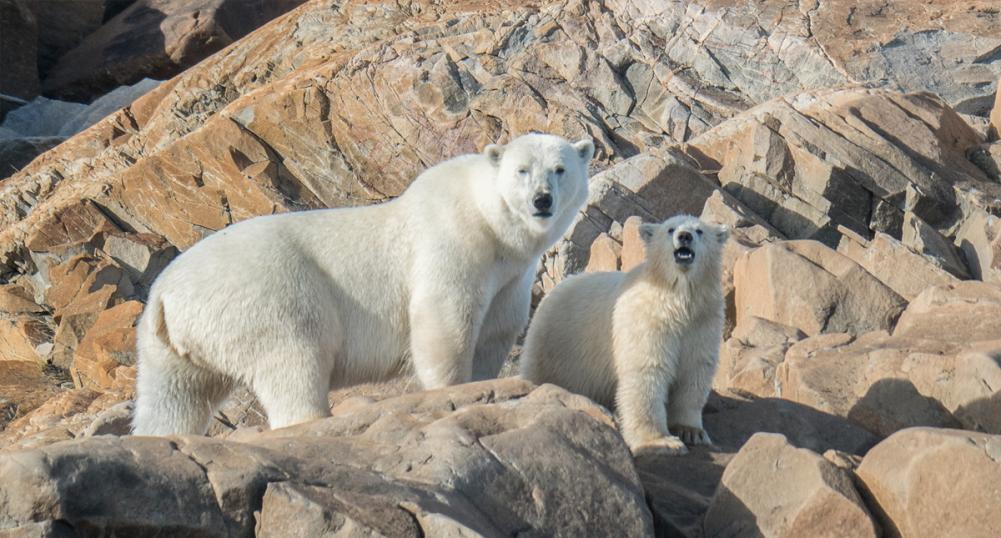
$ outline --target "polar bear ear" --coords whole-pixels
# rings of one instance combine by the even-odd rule
[[[724,244],[730,236],[731,227],[725,224],[721,224],[716,226],[717,230],[717,236],[719,244]]]
[[[488,159],[491,164],[495,166],[499,166],[504,150],[505,149],[503,145],[493,144],[488,144],[485,148],[483,153]]]
[[[584,163],[589,163],[594,155],[594,145],[592,139],[583,139],[574,143],[573,146]]]
[[[644,223],[639,225],[638,230],[640,238],[645,242],[648,243],[653,239],[655,233],[658,226],[657,224]]]

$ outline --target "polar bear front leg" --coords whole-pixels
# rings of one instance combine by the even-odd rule
[[[425,389],[433,389],[468,382],[472,379],[472,364],[478,324],[482,322],[483,310],[472,301],[461,299],[469,296],[453,292],[447,293],[436,293],[428,291],[420,291],[412,298],[409,310],[411,329],[410,339],[411,353],[415,374]]]
[[[687,453],[686,445],[669,431],[665,401],[668,397],[668,388],[669,380],[663,371],[656,370],[638,369],[628,372],[621,372],[616,391],[616,406],[623,437],[634,454],[649,451],[654,451],[671,455],[681,455]]]
[[[515,342],[528,323],[531,303],[531,290],[535,275],[534,266],[522,276],[506,285],[494,298],[486,314],[480,330],[473,361],[473,380],[481,380],[496,378],[513,347]]]
[[[707,346],[685,346],[679,361],[680,367],[675,381],[672,387],[672,396],[668,403],[668,413],[670,429],[688,445],[711,445],[712,441],[703,427],[703,410],[707,402],[718,363],[718,344],[712,342],[718,342],[718,337],[707,335]]]

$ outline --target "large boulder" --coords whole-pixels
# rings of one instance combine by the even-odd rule
[[[738,326],[745,317],[753,316],[796,328],[811,336],[828,332],[849,332],[855,334],[877,330],[890,330],[907,302],[896,293],[855,262],[818,242],[802,240],[770,243],[746,253],[737,261],[734,270],[736,320]]]
[[[705,519],[706,536],[789,538],[804,536],[819,537],[876,537],[881,534],[852,483],[850,472],[838,467],[812,451],[792,446],[781,434],[757,434],[744,445],[726,468]]]
[[[587,400],[551,386],[539,387],[511,378],[392,398],[326,419],[243,437],[240,443],[199,437],[155,438],[133,437],[99,437],[0,454],[0,499],[0,531],[34,532],[71,527],[101,533],[174,531],[207,535],[250,535],[259,524],[260,530],[284,535],[295,529],[310,534],[341,528],[393,536],[415,536],[472,533],[490,536],[529,532],[558,536],[602,535],[649,536],[653,533],[651,516],[628,449],[615,432],[608,413]]]
[[[905,538],[933,536],[959,536],[971,538],[987,538],[1001,535],[1001,515],[996,508],[1001,502],[1001,436],[964,431],[922,428],[899,431],[869,451],[856,471],[868,499],[883,523],[887,536]]]
[[[792,345],[776,369],[776,389],[782,397],[849,419],[880,435],[888,435],[898,430],[912,426],[963,427],[1001,434],[1001,400],[999,390],[1001,379],[1001,340],[986,340],[971,344],[962,340],[948,341],[889,335],[884,332],[873,332],[855,338],[846,334],[828,334],[806,339]]]

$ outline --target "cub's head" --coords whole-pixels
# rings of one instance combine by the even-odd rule
[[[729,236],[729,227],[704,222],[695,217],[687,215],[678,215],[658,224],[642,224],[639,228],[639,234],[645,244],[648,263],[662,270],[691,277],[711,271],[716,271],[720,266],[723,246]]]
[[[576,213],[586,203],[588,188],[588,166],[594,152],[593,141],[586,139],[572,143],[560,137],[546,134],[529,134],[518,137],[505,145],[492,144],[486,147],[483,153],[497,170],[497,188],[509,210],[527,223],[529,228],[538,232],[556,231],[561,235]]]

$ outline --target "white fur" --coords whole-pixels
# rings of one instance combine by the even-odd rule
[[[254,218],[211,235],[177,258],[156,280],[137,330],[139,359],[134,433],[149,435],[204,432],[214,410],[238,382],[249,386],[260,400],[274,429],[329,415],[327,395],[329,388],[388,378],[412,370],[426,389],[494,377],[528,319],[532,284],[541,253],[564,234],[587,197],[587,168],[594,149],[589,139],[572,144],[556,136],[533,134],[516,139],[506,146],[491,145],[481,154],[461,156],[427,170],[396,200],[368,207],[300,212]],[[536,217],[531,198],[539,191],[550,191],[554,200],[551,218]]]
[[[696,217],[676,216],[661,224],[643,224],[640,231],[646,246],[646,261],[627,273],[611,272],[575,275],[560,283],[541,303],[528,330],[521,360],[522,376],[536,383],[552,383],[587,396],[616,410],[624,438],[632,450],[657,449],[677,454],[686,452],[685,444],[710,444],[701,419],[717,366],[724,319],[724,306],[721,281],[721,249],[728,236],[728,229],[699,221]],[[687,267],[676,262],[674,254],[682,232],[693,236],[694,261]]]

